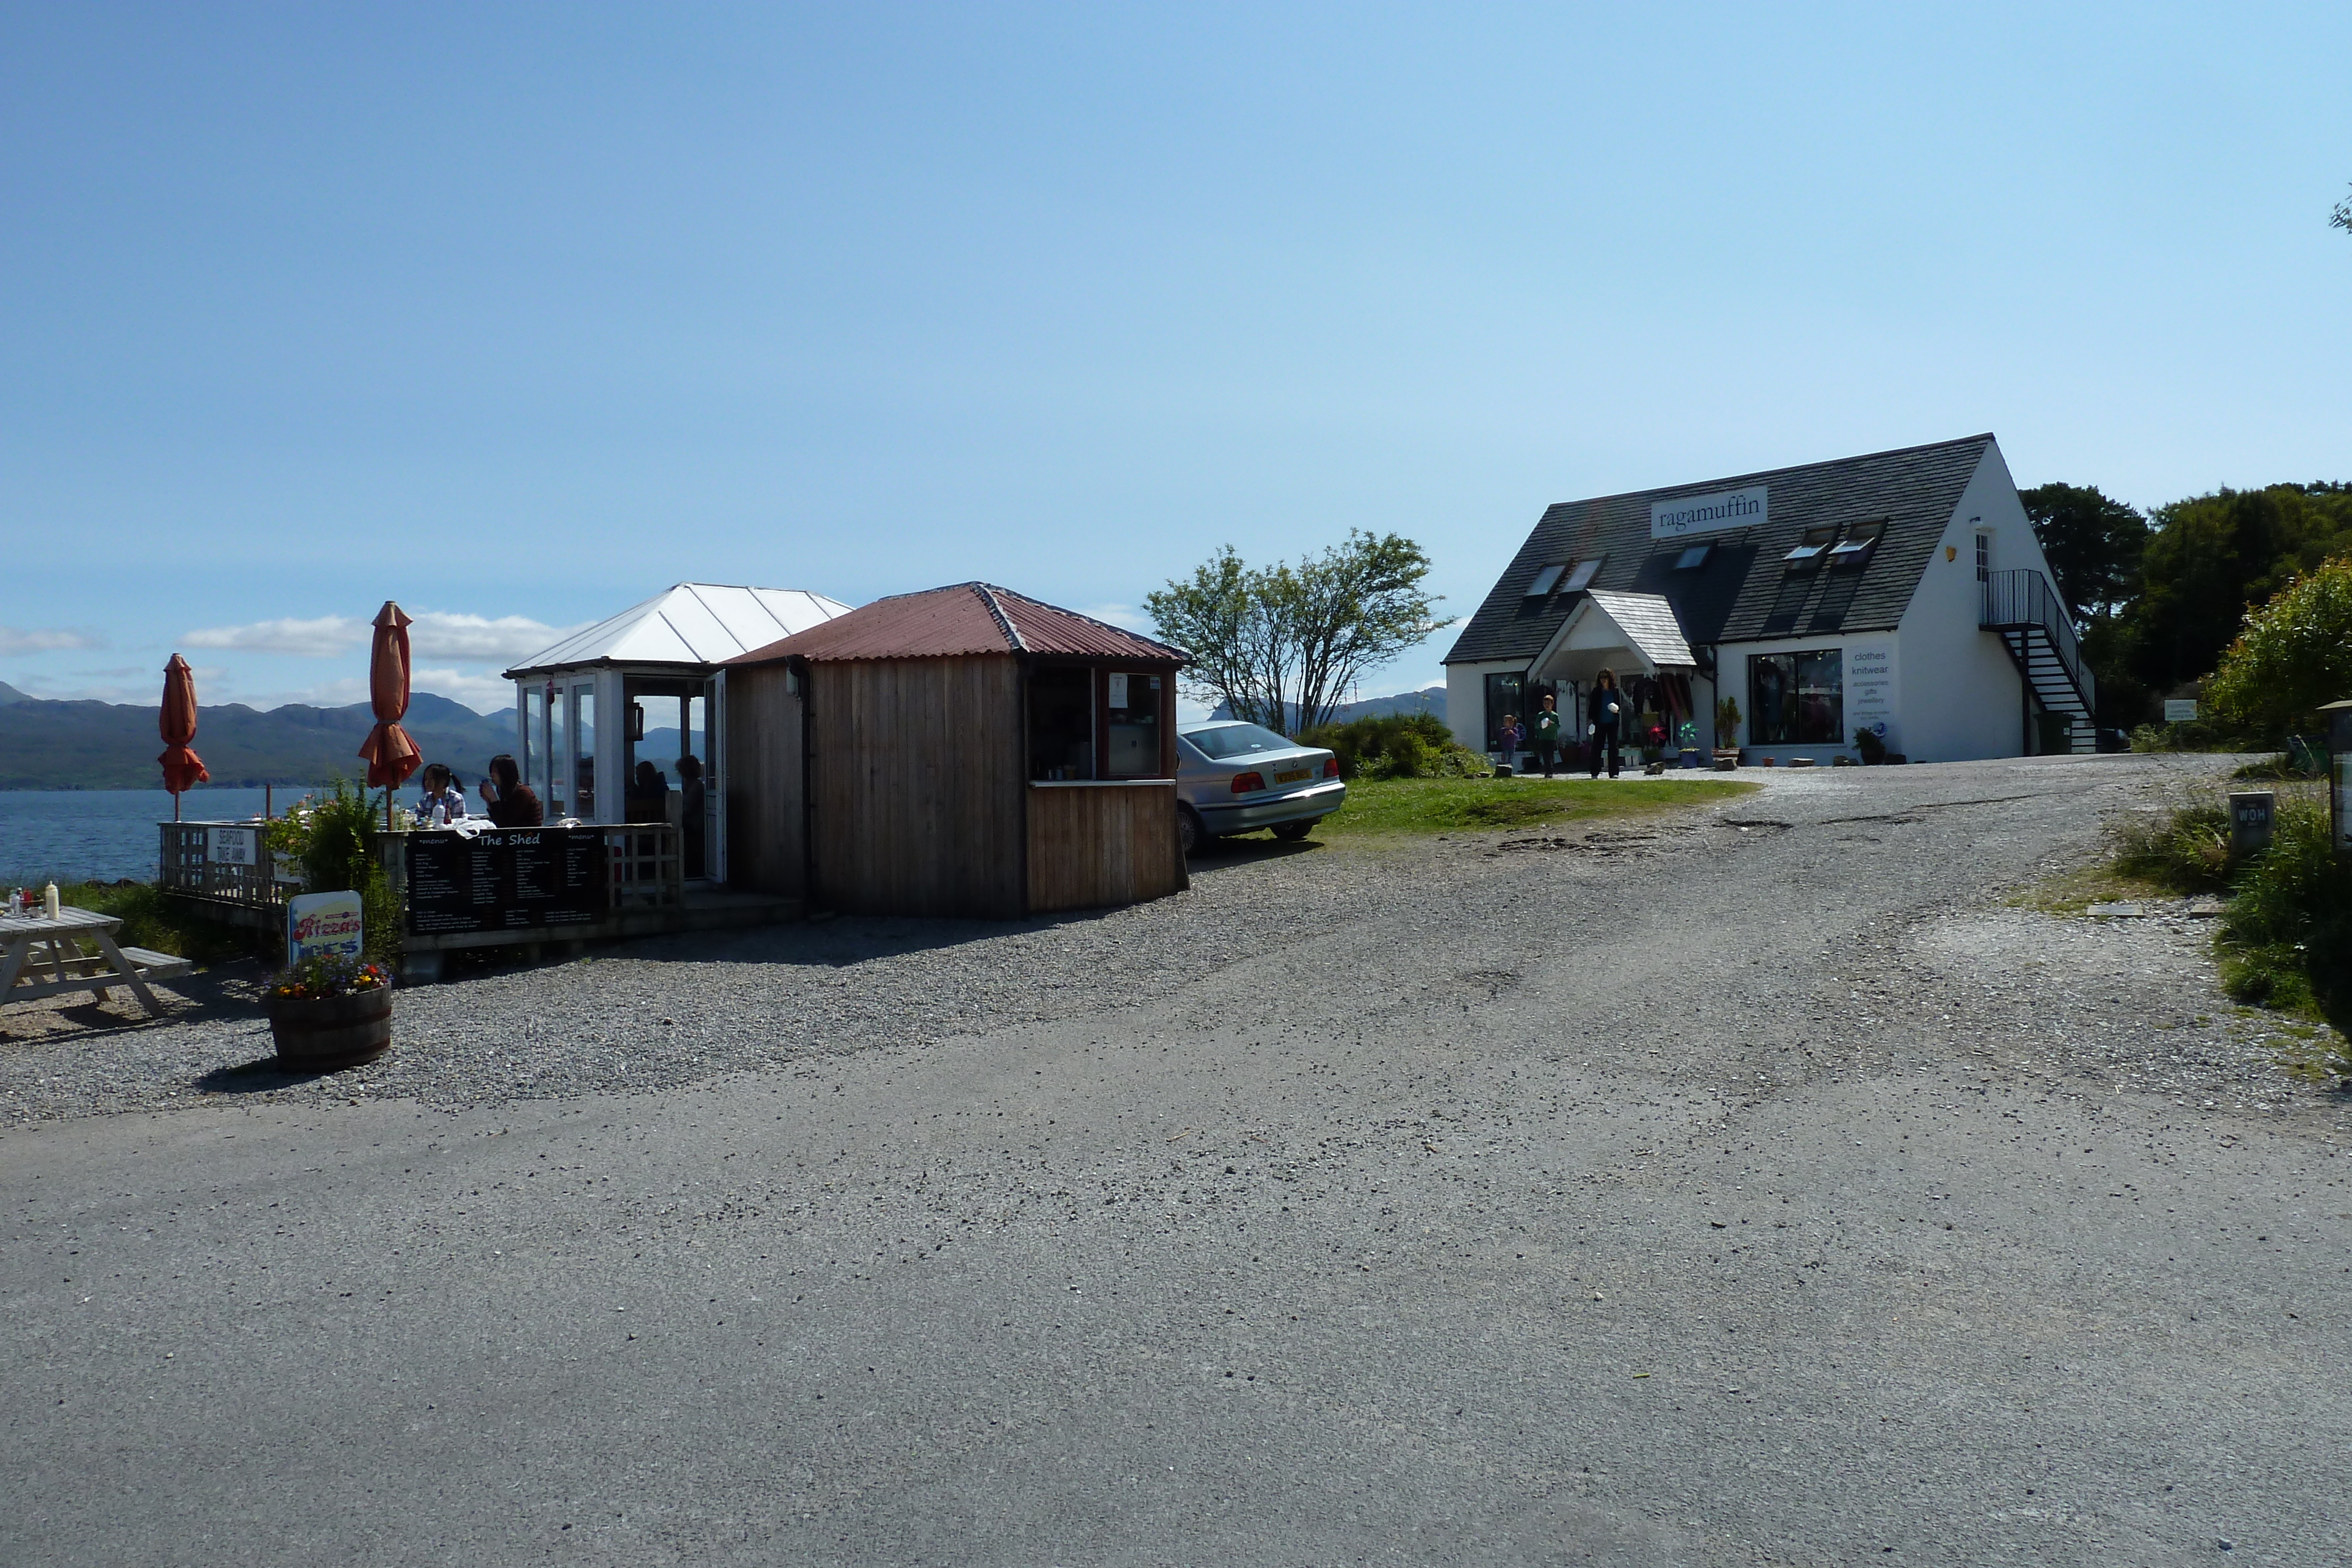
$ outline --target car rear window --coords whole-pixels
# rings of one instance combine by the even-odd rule
[[[1296,743],[1262,727],[1244,722],[1196,731],[1185,732],[1184,738],[1210,758],[1216,759],[1281,750],[1296,749]]]

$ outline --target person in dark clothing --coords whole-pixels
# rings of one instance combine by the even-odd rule
[[[1559,750],[1559,716],[1557,711],[1555,695],[1548,693],[1540,697],[1541,707],[1532,722],[1530,738],[1545,779],[1553,777],[1555,761]]]
[[[639,761],[625,801],[626,819],[634,822],[649,823],[667,821],[667,781],[656,764],[649,759]]]
[[[680,821],[684,875],[689,879],[706,876],[706,825],[707,790],[701,761],[691,755],[679,758],[677,764],[681,801]]]
[[[1610,778],[1618,778],[1622,765],[1621,737],[1625,704],[1612,671],[1605,668],[1598,672],[1589,703],[1589,726],[1590,746],[1588,761],[1591,777],[1598,778],[1605,749]]]
[[[501,753],[491,759],[480,790],[488,817],[499,829],[533,827],[543,824],[543,809],[535,792],[521,783],[519,768],[511,755]]]

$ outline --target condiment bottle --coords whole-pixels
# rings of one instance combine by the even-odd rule
[[[60,904],[58,889],[52,881],[46,886],[43,895],[43,902],[46,917],[52,921],[60,918]]]

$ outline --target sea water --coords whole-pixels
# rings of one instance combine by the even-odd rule
[[[157,824],[173,821],[173,796],[159,790],[0,791],[0,894],[16,885],[41,886],[48,882],[153,880],[158,874],[161,837]],[[236,821],[260,815],[264,806],[264,789],[204,786],[181,797],[181,814],[187,821]],[[274,791],[274,807],[281,812],[307,791],[297,787]]]

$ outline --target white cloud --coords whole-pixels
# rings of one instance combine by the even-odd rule
[[[520,615],[491,618],[473,614],[426,611],[415,613],[409,632],[414,657],[487,664],[509,664],[541,651],[577,628],[554,627]],[[284,619],[191,631],[181,639],[186,646],[310,657],[332,657],[367,647],[372,638],[373,622],[343,615],[309,619]]]
[[[367,644],[371,630],[369,623],[351,617],[329,616],[311,620],[284,619],[235,626],[199,629],[186,632],[181,640],[185,646],[313,657],[336,656]]]
[[[410,632],[413,653],[419,657],[508,664],[515,664],[542,651],[580,628],[551,626],[523,616],[507,616],[494,619],[464,613],[425,612],[417,614]]]
[[[427,692],[454,700],[484,714],[496,714],[512,709],[515,700],[515,684],[494,674],[465,672],[455,668],[418,669],[412,672],[411,692]],[[358,700],[365,700],[364,688]]]
[[[13,655],[58,651],[100,649],[106,645],[105,639],[97,633],[59,629],[0,627],[0,655]]]

